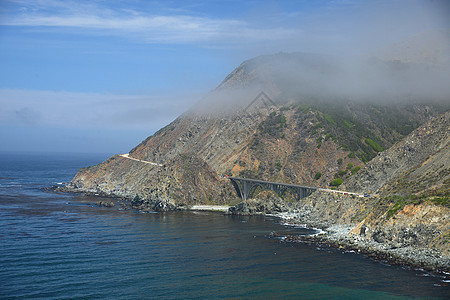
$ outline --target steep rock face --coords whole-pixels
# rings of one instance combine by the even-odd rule
[[[218,175],[228,174],[314,186],[326,186],[338,177],[346,181],[357,173],[360,168],[380,151],[388,148],[422,123],[443,109],[436,105],[425,105],[418,103],[399,103],[358,101],[344,95],[331,96],[329,91],[319,93],[321,81],[315,82],[320,76],[335,77],[339,69],[328,60],[320,56],[297,54],[281,54],[270,56],[264,56],[244,62],[211,94],[190,110],[131,150],[128,157],[114,156],[101,164],[80,170],[68,187],[69,190],[101,193],[133,199],[138,196],[140,205],[151,206],[162,201],[177,206],[212,203],[222,204],[236,202],[236,196],[230,183]],[[271,95],[261,93],[261,87]],[[246,87],[244,92],[235,87]],[[317,91],[317,96],[310,96]]]
[[[133,199],[137,196],[141,200],[140,204],[134,206],[144,206],[153,207],[155,203],[169,203],[173,209],[179,206],[210,203],[220,204],[227,203],[235,197],[227,182],[218,178],[216,172],[211,169],[208,164],[193,153],[185,153],[177,156],[173,159],[167,161],[166,165],[158,166],[133,160],[117,155],[98,165],[81,169],[67,187],[70,191],[94,193]]]
[[[411,194],[415,193],[426,194],[443,189],[448,195],[448,189],[450,169],[450,112],[447,112],[427,123],[413,132],[400,142],[389,149],[381,153],[367,164],[364,169],[358,171],[358,177],[350,180],[346,185],[348,190],[359,192],[365,192],[369,190],[375,191],[379,190],[383,195],[387,195],[395,193]]]
[[[263,110],[255,114],[242,116],[236,115],[229,118],[220,118],[216,116],[185,114],[141,143],[128,154],[131,159],[116,155],[99,165],[81,169],[72,181],[68,188],[72,190],[96,193],[103,193],[133,199],[137,194],[146,204],[161,201],[172,203],[174,207],[181,205],[208,204],[214,203],[219,204],[233,202],[236,196],[232,187],[226,179],[219,178],[218,174],[224,173],[231,168],[237,155],[247,143],[260,119],[267,113]],[[155,163],[150,164],[141,161]]]
[[[354,228],[351,233],[365,240],[383,244],[386,249],[392,249],[408,247],[418,248],[435,249],[446,255],[450,255],[450,208],[448,200],[448,193],[450,182],[450,130],[450,111],[431,120],[414,131],[404,139],[380,154],[362,168],[356,175],[348,180],[345,188],[352,191],[365,192],[378,190],[380,194],[370,197],[359,198],[342,195],[332,195],[322,192],[317,192],[297,204],[297,217],[301,220],[325,227],[335,224],[353,224]]]
[[[188,113],[180,117],[172,123],[159,131],[154,135],[148,138],[135,148],[130,151],[130,155],[139,159],[157,162],[163,164],[179,155],[183,153],[194,153],[207,162],[212,168],[217,169],[224,168],[230,164],[230,159],[248,143],[248,139],[253,135],[259,122],[268,115],[268,110],[264,109],[252,114],[245,114],[239,113],[234,115],[221,117],[210,115]]]
[[[450,208],[439,205],[434,205],[430,203],[417,204],[408,204],[394,216],[386,220],[381,217],[378,222],[374,222],[374,218],[368,218],[362,223],[365,228],[363,234],[366,238],[372,239],[377,242],[391,245],[393,247],[407,247],[407,246],[439,249],[444,255],[450,255],[450,242],[449,238],[450,230]]]

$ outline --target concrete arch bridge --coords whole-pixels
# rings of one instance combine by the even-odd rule
[[[265,181],[253,179],[234,177],[229,177],[229,178],[235,189],[239,197],[243,199],[244,201],[254,197],[256,192],[259,188],[263,190],[272,191],[279,195],[281,197],[285,196],[286,193],[290,192],[294,197],[296,201],[297,201],[310,195],[319,188],[298,185],[275,182]]]

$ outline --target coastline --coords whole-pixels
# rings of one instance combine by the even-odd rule
[[[394,247],[388,244],[375,242],[357,234],[351,233],[357,224],[335,224],[319,219],[312,219],[308,213],[290,210],[288,207],[279,203],[271,203],[262,211],[252,210],[245,207],[221,205],[202,205],[182,206],[162,205],[162,202],[158,202],[159,206],[154,206],[150,210],[160,212],[182,210],[199,211],[218,212],[228,214],[257,215],[265,215],[275,217],[286,222],[286,226],[293,225],[319,230],[319,233],[307,236],[287,236],[283,242],[294,242],[329,245],[328,246],[365,255],[377,261],[386,262],[390,264],[426,270],[444,275],[450,280],[450,256],[442,255],[439,251],[426,248],[417,248],[409,246],[401,247]],[[133,199],[126,197],[121,197],[104,193],[97,193],[72,189],[63,188],[60,186],[56,186],[50,189],[54,192],[67,192],[88,195],[98,199],[103,198],[124,202],[121,206],[125,205],[140,211],[149,211],[149,208],[144,205],[134,205]],[[97,201],[93,204],[112,207],[112,205]]]
[[[450,279],[450,256],[442,255],[438,250],[423,248],[415,248],[410,246],[402,247],[393,247],[389,245],[369,240],[351,232],[356,225],[347,224],[335,225],[337,224],[326,227],[322,227],[320,233],[306,236],[288,236],[283,240],[286,242],[294,242],[316,244],[323,244],[345,251],[352,251],[356,253],[364,255],[380,262],[385,262],[392,265],[398,265],[415,269],[419,269],[437,273]],[[316,226],[307,223],[294,221],[290,217],[286,217],[286,214],[277,214],[276,216],[292,225],[304,226],[308,228],[316,228]]]

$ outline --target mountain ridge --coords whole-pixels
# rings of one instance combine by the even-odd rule
[[[369,60],[350,67],[321,55],[309,55],[294,53],[258,57],[244,62],[224,79],[218,87],[189,110],[132,149],[128,154],[132,160],[117,154],[99,165],[81,169],[63,190],[106,195],[125,198],[133,207],[160,211],[184,209],[201,204],[235,205],[241,201],[230,182],[222,175],[228,175],[319,187],[333,187],[378,195],[358,201],[351,197],[317,192],[297,204],[288,197],[282,201],[275,195],[261,195],[260,204],[248,210],[249,203],[235,207],[233,213],[240,213],[240,209],[257,213],[266,212],[267,206],[296,213],[299,222],[313,220],[324,228],[337,224],[351,224],[354,236],[359,240],[381,243],[387,247],[413,247],[416,241],[418,247],[438,249],[443,254],[449,254],[448,221],[448,164],[441,161],[450,161],[448,147],[450,96],[446,88],[427,95],[428,84],[416,86],[418,74],[410,74],[424,68],[410,65]],[[157,165],[140,162],[149,160]],[[411,184],[418,187],[409,191]],[[361,70],[365,75],[358,79]],[[434,74],[432,70],[423,74]],[[381,73],[387,78],[379,78]]]
[[[320,68],[331,64],[321,62],[322,55],[312,55],[314,61],[310,62],[311,55],[297,54],[279,54],[268,56],[262,56],[244,62],[225,79],[212,94],[191,109],[129,151],[130,157],[165,165],[159,168],[152,166],[139,166],[139,162],[129,162],[120,157],[113,157],[100,165],[80,170],[72,182],[73,189],[101,192],[122,197],[132,198],[136,195],[149,201],[160,196],[170,203],[170,189],[180,190],[181,186],[174,188],[173,178],[184,172],[173,168],[188,168],[177,163],[187,156],[195,157],[198,166],[204,165],[204,172],[217,174],[210,177],[211,182],[219,182],[218,174],[231,174],[235,176],[257,176],[261,179],[283,181],[296,184],[327,185],[337,178],[352,177],[357,169],[376,156],[378,152],[388,148],[421,124],[445,109],[445,104],[400,101],[394,104],[386,102],[378,103],[340,95],[333,97],[326,92],[319,96],[311,96],[307,93],[295,94],[297,90],[287,89],[284,80],[292,73],[279,74],[282,70],[281,66],[287,65],[299,70],[306,63],[308,68]],[[183,199],[183,205],[194,200],[206,203],[211,197],[220,203],[228,201],[216,194],[228,194],[232,188],[221,187],[221,193],[216,193],[211,184],[204,184],[211,187],[209,191],[202,190],[192,197],[172,192],[173,197]],[[264,99],[254,98],[261,82],[269,80],[272,84]],[[214,111],[217,100],[226,104],[231,110]],[[245,90],[236,89],[235,84],[250,87]],[[168,185],[163,193],[157,185]],[[245,108],[252,101],[256,104],[249,110]],[[204,110],[202,106],[213,106],[213,110]],[[159,178],[153,184],[147,178]],[[300,77],[299,87],[306,82]],[[274,90],[280,91],[270,98]],[[132,178],[140,184],[130,182]],[[278,59],[282,62],[276,67]],[[182,185],[179,179],[176,184]],[[235,107],[237,101],[240,105]]]

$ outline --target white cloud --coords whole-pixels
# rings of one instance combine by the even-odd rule
[[[16,8],[8,11],[0,16],[0,26],[28,28],[36,31],[59,32],[66,34],[74,33],[83,35],[116,36],[139,43],[158,44],[196,44],[201,47],[226,49],[253,48],[260,49],[262,44],[281,45],[297,40],[302,29],[276,24],[268,24],[260,20],[256,23],[250,20],[230,18],[221,18],[216,15],[197,15],[194,11],[182,10],[173,10],[166,6],[163,10],[154,11],[150,9],[140,11],[136,8],[124,7],[109,8],[106,2],[61,1],[57,0],[41,1],[30,1],[17,0],[9,2],[14,3]],[[17,7],[23,7],[19,11]]]
[[[189,107],[199,97],[196,95],[184,95],[168,97],[155,97],[139,95],[128,95],[81,93],[50,91],[20,90],[9,89],[0,89],[0,124],[28,125],[73,128],[114,128],[143,129],[147,128],[156,129],[170,122]]]
[[[203,17],[187,15],[155,14],[141,13],[131,9],[119,9],[113,10],[91,4],[81,4],[68,1],[55,1],[30,3],[23,1],[15,1],[16,4],[23,6],[20,12],[12,11],[0,18],[0,25],[7,26],[41,27],[41,29],[48,27],[66,29],[94,30],[98,33],[120,35],[126,37],[133,37],[138,40],[149,43],[183,43],[219,40],[225,36],[243,38],[266,38],[273,35],[273,29],[267,30],[252,28],[247,22],[240,20]]]
[[[27,15],[8,21],[2,25],[15,26],[54,27],[67,27],[85,29],[107,30],[119,34],[134,34],[147,41],[162,42],[191,42],[200,41],[218,36],[225,28],[246,26],[242,22],[231,20],[215,20],[204,18],[185,16],[136,16],[110,17],[95,15],[44,16],[40,15]]]
[[[448,25],[449,21],[443,15],[449,11],[449,5],[443,0],[430,1],[418,0],[375,1],[331,0],[322,4],[322,8],[314,11],[305,11],[293,5],[291,10],[279,10],[276,2],[267,8],[255,4],[253,10],[247,6],[247,11],[238,18],[221,18],[218,12],[207,14],[183,8],[173,9],[174,3],[138,1],[112,4],[108,1],[81,1],[39,0],[33,1],[16,0],[4,2],[12,4],[3,6],[4,13],[0,16],[0,26],[19,26],[32,29],[47,30],[98,36],[111,35],[141,43],[158,44],[181,44],[190,43],[209,48],[240,49],[247,51],[246,55],[254,55],[282,51],[292,51],[350,53],[362,53],[412,35],[428,30]],[[228,5],[235,5],[241,7],[237,1]],[[190,9],[196,9],[194,4]],[[201,1],[196,3],[201,6]]]

